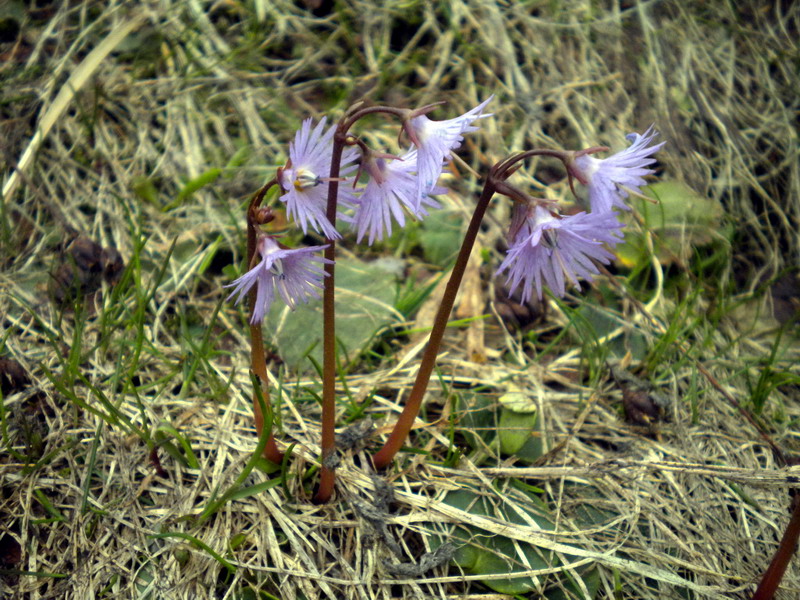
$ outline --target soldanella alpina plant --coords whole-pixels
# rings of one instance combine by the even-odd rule
[[[427,117],[439,104],[413,110],[382,106],[354,106],[335,125],[328,126],[325,117],[315,124],[307,118],[290,145],[288,163],[255,195],[247,210],[248,271],[229,285],[236,302],[249,297],[252,370],[261,382],[261,390],[253,392],[256,428],[261,436],[265,421],[260,406],[270,407],[262,326],[277,295],[291,308],[323,295],[323,335],[321,469],[315,501],[326,502],[334,490],[335,448],[335,382],[336,378],[334,288],[337,241],[343,236],[336,223],[355,231],[357,241],[374,244],[411,219],[423,219],[440,205],[434,197],[448,191],[439,185],[439,177],[467,134],[476,132],[482,119],[492,116],[485,111],[492,97],[454,119],[439,121]],[[613,258],[612,250],[623,239],[617,210],[628,210],[625,199],[639,192],[663,142],[655,143],[656,133],[652,127],[643,134],[630,134],[631,146],[608,158],[596,158],[607,147],[594,147],[582,150],[532,149],[510,156],[491,167],[485,175],[483,190],[477,202],[430,333],[414,385],[391,434],[372,460],[378,470],[390,464],[405,440],[418,413],[433,370],[447,322],[474,242],[490,201],[499,193],[514,202],[508,232],[508,252],[496,271],[506,277],[512,291],[520,289],[523,300],[542,296],[545,286],[557,297],[599,274],[598,264],[608,264]],[[552,157],[562,162],[574,193],[576,181],[587,189],[588,210],[569,214],[558,201],[531,197],[518,185],[508,181],[524,160],[536,156]],[[397,119],[409,145],[406,153],[395,155],[371,147],[350,131],[361,118],[378,112]],[[326,238],[324,245],[289,249],[268,229],[274,217],[271,207],[261,205],[272,186],[279,186],[286,213],[305,232],[312,228]],[[270,432],[264,454],[270,460],[279,464],[284,458]]]

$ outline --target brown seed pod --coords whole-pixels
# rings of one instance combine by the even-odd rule
[[[651,397],[646,391],[639,389],[635,389],[625,385],[620,385],[622,392],[622,401],[626,419],[630,423],[638,425],[649,426],[661,420],[662,412],[660,408],[653,401]]]

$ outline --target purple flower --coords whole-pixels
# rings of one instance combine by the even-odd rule
[[[420,218],[428,215],[422,204],[437,209],[440,205],[428,195],[447,193],[445,188],[433,187],[424,194],[420,200],[417,196],[417,178],[414,174],[417,170],[417,150],[412,150],[399,159],[387,161],[385,157],[365,158],[364,167],[371,177],[358,201],[358,205],[354,217],[354,228],[356,229],[358,243],[369,232],[368,244],[372,245],[376,239],[381,241],[385,235],[392,235],[392,216],[401,228],[405,225],[404,208],[415,217]]]
[[[463,139],[462,134],[477,131],[477,127],[471,124],[478,119],[491,116],[491,114],[482,114],[483,109],[494,97],[489,98],[468,112],[453,119],[442,121],[432,121],[425,115],[420,115],[412,118],[403,126],[414,144],[418,150],[418,173],[417,196],[419,202],[423,195],[434,187],[442,171],[445,160],[449,155],[450,151],[459,148]]]
[[[279,183],[286,193],[279,198],[287,204],[287,216],[298,222],[305,234],[309,225],[330,239],[337,239],[341,237],[331,222],[326,218],[327,200],[335,124],[323,133],[326,121],[325,117],[312,129],[312,119],[306,119],[290,145],[289,155],[290,160],[286,168],[279,170]],[[353,148],[346,148],[342,156],[340,177],[345,178],[353,173],[357,165],[351,165],[359,153]],[[354,205],[355,199],[346,182],[340,182],[338,196],[340,204]]]
[[[276,287],[287,304],[293,311],[298,301],[306,302],[311,298],[320,298],[317,290],[322,284],[322,279],[326,274],[320,266],[314,263],[326,263],[333,262],[314,254],[328,246],[318,246],[295,249],[284,248],[271,237],[263,236],[258,240],[257,251],[263,259],[246,273],[225,287],[235,287],[228,300],[237,294],[236,305],[240,302],[253,286],[257,285],[256,300],[251,320],[252,324],[260,323],[268,312],[274,296],[274,291]]]
[[[520,210],[525,211],[513,233],[507,256],[498,269],[498,274],[508,269],[507,279],[512,294],[521,283],[522,287],[522,303],[527,302],[535,285],[537,295],[541,300],[543,281],[557,296],[564,296],[566,279],[579,288],[578,277],[589,280],[599,272],[592,259],[606,264],[614,257],[602,244],[613,247],[621,241],[620,229],[623,225],[617,221],[615,212],[597,213],[580,213],[559,218],[540,205],[532,209],[520,205]]]
[[[642,135],[632,133],[625,137],[633,143],[628,148],[606,159],[597,159],[587,154],[580,155],[575,158],[570,171],[581,183],[588,186],[589,199],[592,212],[608,212],[615,206],[625,210],[630,210],[623,201],[630,194],[621,185],[639,194],[640,187],[646,183],[643,177],[654,172],[646,167],[654,163],[656,159],[651,156],[660,149],[666,142],[650,145],[658,133],[652,126]]]

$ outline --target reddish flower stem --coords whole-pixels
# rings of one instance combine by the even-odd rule
[[[330,461],[335,452],[335,379],[336,375],[335,346],[335,262],[335,239],[326,239],[327,247],[324,251],[324,257],[329,260],[324,266],[325,276],[323,284],[323,373],[321,439],[321,466],[319,486],[313,500],[318,503],[324,503],[329,500],[333,492],[335,480],[335,472],[330,467]],[[338,192],[340,164],[346,137],[346,130],[341,122],[334,135],[326,215],[331,224],[335,224],[338,201]]]
[[[251,369],[259,377],[266,407],[270,409],[270,400],[268,376],[261,324],[250,324],[251,350]],[[269,188],[276,184],[276,180],[273,179],[260,189],[254,197],[248,208],[247,219],[247,263],[249,267],[253,261],[256,250],[258,227],[255,217],[255,211],[260,205]],[[276,464],[281,464],[284,454],[278,449],[272,432],[270,432],[263,454],[265,458]],[[254,389],[253,398],[254,420],[259,439],[262,433],[264,418],[258,400],[256,392]],[[252,316],[256,303],[257,291],[255,285],[248,294],[249,300],[250,312]]]
[[[327,274],[323,283],[323,374],[321,436],[321,460],[320,481],[313,501],[319,503],[326,503],[332,495],[335,482],[335,473],[331,466],[331,460],[335,453],[335,391],[336,369],[335,308],[335,240],[327,239],[324,257],[331,262],[324,264],[324,270]],[[402,117],[406,112],[392,107],[374,106],[348,112],[339,123],[334,134],[326,211],[326,216],[330,223],[335,225],[338,200],[340,165],[344,148],[347,143],[348,132],[358,119],[372,113],[387,113]]]
[[[373,463],[376,469],[382,469],[389,465],[407,437],[417,416],[434,367],[446,326],[472,249],[488,205],[495,192],[503,193],[512,191],[503,181],[515,172],[517,163],[532,156],[542,155],[557,158],[566,165],[570,155],[566,152],[547,149],[534,149],[511,156],[494,165],[490,171],[470,222],[439,308],[422,358],[417,376],[403,410],[395,426],[385,444],[373,457]],[[515,192],[508,194],[516,201],[522,201]]]
[[[791,559],[795,552],[800,534],[800,498],[795,498],[793,511],[786,529],[782,537],[778,548],[754,595],[752,600],[771,600],[776,592]]]
[[[487,207],[495,191],[495,183],[490,174],[474,211],[432,327],[428,343],[425,348],[416,380],[397,423],[383,447],[373,457],[374,466],[378,469],[383,469],[391,462],[401,447],[412,427],[418,413],[433,370],[447,323],[471,252]]]
[[[265,404],[270,409],[270,399],[267,372],[262,333],[260,324],[254,325],[250,324],[251,340],[251,368],[262,383],[262,391]],[[263,454],[265,458],[276,464],[281,465],[284,456],[277,446],[272,432],[270,432]],[[260,438],[263,428],[264,418],[258,400],[256,391],[254,389],[253,398],[254,417],[257,434]],[[251,300],[251,311],[253,304],[253,300]]]

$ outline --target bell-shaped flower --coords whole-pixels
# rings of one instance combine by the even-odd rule
[[[632,133],[625,137],[632,142],[629,147],[605,159],[597,159],[584,151],[577,154],[569,168],[570,174],[587,186],[591,212],[610,212],[614,206],[624,210],[630,209],[622,200],[629,196],[629,190],[638,194],[641,186],[646,184],[644,176],[651,174],[654,170],[646,168],[657,160],[652,156],[666,143],[651,144],[658,133],[651,125],[643,135]]]
[[[294,310],[298,302],[307,302],[312,298],[319,298],[318,288],[322,288],[322,278],[327,275],[320,264],[333,262],[316,254],[328,246],[318,246],[290,249],[279,244],[274,238],[264,235],[257,242],[257,252],[261,257],[261,261],[240,277],[224,287],[234,287],[228,301],[238,294],[236,305],[245,297],[252,287],[256,285],[256,299],[250,323],[259,324],[269,311],[276,289],[289,307]]]
[[[279,184],[285,193],[279,198],[287,205],[287,216],[299,223],[304,233],[307,233],[309,225],[329,239],[337,239],[341,237],[326,215],[327,201],[335,125],[324,131],[327,118],[323,118],[313,129],[311,119],[306,119],[290,145],[289,154],[290,160],[286,167],[279,170]],[[340,205],[352,206],[356,200],[345,179],[353,173],[357,167],[353,163],[359,154],[354,148],[345,148],[341,159],[338,199]]]
[[[424,114],[412,117],[404,124],[404,128],[418,151],[417,168],[418,175],[417,188],[417,201],[421,200],[422,196],[433,188],[442,172],[445,161],[451,151],[459,148],[463,140],[463,134],[476,131],[478,127],[474,126],[473,122],[479,119],[491,116],[491,114],[483,114],[483,110],[494,97],[489,98],[463,115],[452,119],[441,121],[435,121],[430,119]]]
[[[617,219],[614,212],[598,213],[579,213],[570,216],[558,217],[540,204],[532,208],[518,205],[517,211],[524,211],[511,234],[511,243],[506,257],[498,269],[498,274],[508,270],[507,278],[511,294],[522,285],[522,304],[529,300],[535,287],[537,297],[542,298],[542,287],[545,283],[555,295],[564,297],[566,281],[579,288],[578,278],[590,280],[599,272],[593,260],[606,264],[614,257],[604,245],[613,247],[621,241],[620,229],[622,225]]]
[[[422,218],[428,214],[423,206],[437,208],[441,205],[428,194],[443,194],[447,192],[446,188],[433,187],[424,194],[419,201],[417,197],[417,150],[412,150],[402,157],[394,159],[389,155],[369,155],[364,158],[363,167],[371,177],[358,200],[353,226],[357,233],[358,243],[367,235],[369,245],[392,234],[392,220],[401,227],[405,227],[405,210],[416,218]]]

